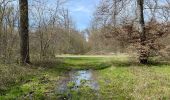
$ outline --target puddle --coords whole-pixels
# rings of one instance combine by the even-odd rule
[[[61,81],[60,80],[59,86],[57,90],[59,91],[57,92],[63,93],[67,92],[70,88],[69,89],[68,85],[71,86],[71,90],[78,90],[79,88],[79,87],[83,86],[87,86],[94,90],[98,90],[99,88],[98,84],[95,78],[94,72],[91,70],[80,70],[78,71],[73,71],[69,72],[67,77]]]

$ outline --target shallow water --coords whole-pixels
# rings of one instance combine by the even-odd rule
[[[76,90],[80,88],[79,87],[83,85],[83,86],[87,86],[94,90],[98,90],[99,88],[97,81],[95,80],[95,76],[93,71],[91,70],[81,70],[77,71],[70,71],[67,77],[61,81],[59,85],[58,90],[60,93],[63,93],[68,91],[68,87],[67,87],[70,82],[74,83],[74,85],[72,89],[72,90]]]
[[[73,72],[75,73],[71,74],[72,76],[72,80],[71,81],[75,83],[75,87],[79,87],[80,85],[84,85],[88,86],[92,89],[97,90],[98,89],[98,85],[93,74],[94,74],[92,70],[80,70],[82,71]]]

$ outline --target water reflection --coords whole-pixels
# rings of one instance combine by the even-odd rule
[[[60,82],[59,87],[58,89],[60,93],[64,93],[64,92],[68,91],[68,85],[69,83],[73,83],[74,85],[72,88],[72,90],[76,90],[83,85],[83,86],[87,86],[94,90],[98,90],[99,88],[99,87],[96,80],[95,81],[95,76],[93,71],[91,70],[80,70],[78,71],[73,71],[69,72],[68,77],[63,80]]]

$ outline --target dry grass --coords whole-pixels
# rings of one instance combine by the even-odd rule
[[[9,90],[11,86],[15,85],[24,81],[26,81],[26,76],[33,75],[34,72],[31,68],[23,67],[13,64],[14,65],[5,65],[1,64],[0,67],[0,94],[4,94],[6,90],[7,91]]]

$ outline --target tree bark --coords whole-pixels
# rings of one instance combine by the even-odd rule
[[[29,26],[28,11],[28,0],[19,0],[20,10],[20,47],[21,63],[24,64],[28,64],[30,63],[29,48]]]
[[[144,1],[145,0],[137,0],[137,9],[138,23],[138,28],[140,36],[140,54],[139,59],[140,63],[145,64],[148,62],[148,53],[146,45],[146,40],[145,27],[144,16],[143,12],[144,8],[143,9]]]

